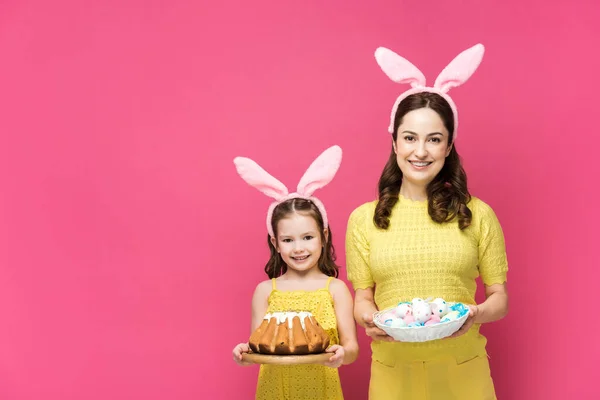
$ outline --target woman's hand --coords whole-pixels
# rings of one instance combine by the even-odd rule
[[[459,330],[447,338],[453,338],[458,337],[466,333],[470,329],[479,313],[479,307],[476,305],[468,305],[469,309],[469,315],[466,320]]]
[[[379,328],[374,324],[372,315],[364,314],[362,317],[365,328],[366,335],[377,341],[384,341],[391,342],[395,340],[392,337],[386,334],[386,332]]]
[[[337,368],[341,366],[343,362],[344,358],[345,352],[344,348],[340,345],[335,344],[329,347],[326,351],[328,353],[334,353],[329,359],[321,364],[332,368]]]
[[[233,360],[239,365],[243,366],[247,366],[252,364],[251,362],[243,361],[242,358],[243,353],[249,353],[250,349],[248,343],[239,343],[233,350]]]

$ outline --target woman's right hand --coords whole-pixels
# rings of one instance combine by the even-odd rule
[[[242,356],[243,353],[249,353],[250,349],[248,343],[239,343],[233,350],[233,358],[235,362],[239,365],[243,366],[247,366],[252,364],[251,362],[243,361]]]
[[[374,340],[377,341],[384,341],[391,342],[395,339],[385,333],[386,332],[376,326],[373,321],[373,316],[368,314],[363,314],[362,318],[365,328],[366,334]]]

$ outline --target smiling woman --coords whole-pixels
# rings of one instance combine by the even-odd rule
[[[456,106],[446,93],[449,88],[463,83],[477,67],[483,55],[483,46],[475,46],[458,56],[440,75],[433,88],[425,87],[424,77],[412,64],[387,50],[379,49],[375,56],[387,75],[399,83],[412,83],[413,88],[400,95],[393,109],[390,131],[392,135],[391,153],[379,180],[379,199],[362,205],[353,211],[348,222],[346,252],[348,277],[356,291],[354,317],[373,341],[369,399],[376,400],[405,398],[416,399],[495,399],[495,391],[486,355],[486,340],[479,332],[480,324],[501,319],[506,315],[508,304],[505,282],[508,267],[502,230],[492,209],[482,201],[470,195],[467,186],[467,178],[455,145],[457,121]],[[469,316],[461,328],[449,338],[421,343],[395,341],[373,323],[373,314],[379,310],[395,307],[398,303],[426,297],[440,298],[469,305]],[[480,304],[475,303],[476,279],[479,274],[483,278],[487,300]]]

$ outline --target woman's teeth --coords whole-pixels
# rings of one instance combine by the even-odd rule
[[[430,162],[422,162],[408,161],[413,165],[419,167],[423,167],[428,165],[432,163]]]

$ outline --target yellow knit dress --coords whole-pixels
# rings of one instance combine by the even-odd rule
[[[256,394],[256,400],[342,400],[343,396],[337,369],[318,365],[279,365],[263,364],[260,368]],[[330,345],[339,344],[339,339],[333,299],[329,291],[329,283],[334,278],[329,278],[325,287],[314,291],[279,291],[276,287],[276,280],[272,278],[273,288],[269,297],[267,312],[306,311],[311,312],[330,337]]]
[[[472,225],[461,231],[456,221],[440,224],[433,221],[427,212],[427,201],[414,201],[401,196],[392,211],[389,228],[385,230],[377,228],[372,221],[377,201],[364,204],[353,211],[349,219],[346,240],[346,257],[348,277],[355,290],[375,287],[374,301],[380,310],[395,306],[401,301],[409,301],[413,298],[441,297],[448,301],[475,304],[476,279],[479,275],[485,285],[505,282],[508,268],[503,233],[493,210],[481,200],[473,197],[468,205],[472,213]],[[479,332],[480,325],[474,324],[466,334],[456,338],[419,343],[386,342],[372,341],[372,362],[369,398],[378,400],[397,399],[494,399],[495,395],[487,361],[486,340]]]

